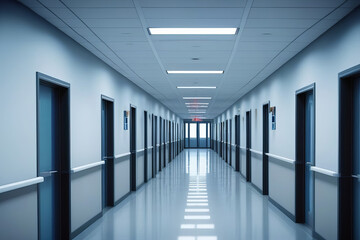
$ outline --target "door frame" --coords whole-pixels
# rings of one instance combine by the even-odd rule
[[[235,115],[235,144],[236,150],[235,163],[236,161],[235,171],[241,172],[240,171],[240,115],[238,114],[239,115]]]
[[[114,99],[104,95],[101,95],[101,109],[102,107],[103,100],[110,102],[113,104],[113,110],[112,108],[113,118],[113,129],[111,130],[112,134],[112,153],[113,151],[112,156],[105,156],[109,158],[107,159],[106,159],[105,163],[104,168],[106,168],[106,178],[108,183],[106,185],[106,193],[107,197],[106,202],[107,200],[106,206],[114,206],[114,156],[114,123],[115,125],[114,119]],[[104,207],[103,212],[105,209]],[[103,171],[102,174],[104,174]],[[101,190],[104,191],[104,189]],[[102,194],[104,194],[103,191]]]
[[[136,178],[136,171],[137,151],[136,147],[137,137],[137,125],[136,127],[137,119],[137,107],[134,105],[130,104],[130,132],[129,136],[130,140],[130,155],[131,153],[130,160],[130,190],[132,191],[136,191],[137,187]],[[132,148],[132,137],[134,137],[134,145],[132,150]],[[132,113],[132,111],[136,111],[133,113],[135,114],[135,118],[133,118]]]
[[[148,175],[147,177],[148,165],[148,118],[147,120],[148,115],[146,110],[144,110],[144,180],[145,184],[147,181]]]
[[[263,192],[262,190],[263,195],[268,195],[269,183],[269,159],[267,153],[269,153],[269,130],[270,132],[269,125],[269,119],[270,101],[266,101],[268,102],[263,103],[262,107],[263,113],[263,135],[262,133],[263,141],[263,169]]]
[[[303,96],[311,91],[313,95],[314,105],[314,139],[316,142],[316,89],[315,82],[300,89],[295,92],[295,132],[296,130],[295,139],[295,222],[300,223],[305,223],[305,163],[305,138],[304,127],[305,121],[301,118],[305,114],[298,111],[305,110],[302,101]],[[313,181],[313,192],[311,202],[314,208],[315,201],[314,203],[315,192],[315,181]],[[313,210],[312,219],[313,225],[315,225],[315,207]],[[316,151],[316,144],[314,141],[314,155],[315,157]],[[314,226],[308,226],[313,229],[314,231]],[[316,160],[314,157],[314,164]]]
[[[162,156],[163,158],[162,150],[163,144],[162,146],[163,138],[163,119],[160,115],[159,118],[159,167],[158,165],[159,169],[159,172],[163,171],[162,170]]]
[[[37,174],[39,174],[39,126],[39,122],[40,114],[39,109],[40,85],[43,84],[57,88],[62,88],[65,94],[61,94],[60,101],[64,104],[59,107],[65,109],[65,115],[61,122],[65,125],[62,128],[67,130],[65,131],[61,131],[60,138],[64,140],[65,143],[61,145],[61,160],[59,165],[60,192],[63,193],[60,197],[59,204],[60,207],[59,212],[59,239],[64,239],[66,240],[71,238],[71,194],[70,151],[71,142],[70,141],[70,84],[61,80],[52,77],[36,71],[36,142]],[[38,226],[38,237],[39,239],[40,228],[39,207],[39,187],[37,187],[37,210],[38,220],[37,218]]]
[[[247,111],[246,112],[246,181],[251,182],[251,153],[250,149],[251,149],[252,133],[251,119],[251,109]]]
[[[354,226],[352,214],[353,202],[352,170],[353,158],[352,148],[353,128],[352,118],[348,116],[353,112],[353,95],[348,93],[352,92],[353,78],[360,77],[360,64],[341,72],[338,74],[339,88],[339,139],[338,143],[339,149],[339,178],[338,201],[338,239],[352,239]]]
[[[156,136],[155,117],[156,117],[153,113],[152,116],[152,148],[152,178],[155,178],[156,174]]]

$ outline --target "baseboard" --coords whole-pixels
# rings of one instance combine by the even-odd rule
[[[246,176],[240,171],[239,172],[242,178],[243,177],[246,181]]]
[[[269,196],[268,198],[270,203],[271,203],[281,211],[287,216],[294,222],[295,222],[295,215],[294,215],[287,210],[279,204]]]
[[[321,240],[325,240],[325,238],[324,238],[315,231],[312,231],[312,236],[316,239]]]
[[[71,233],[71,239],[75,238],[77,236],[92,224],[98,220],[98,219],[102,217],[102,212],[99,213],[92,218],[81,226]]]
[[[256,190],[262,195],[263,195],[263,191],[256,185],[254,183],[250,182],[251,184],[254,188]]]
[[[130,190],[128,193],[127,193],[119,199],[116,201],[115,200],[114,206],[118,205],[121,201],[122,201],[132,193]]]
[[[136,190],[140,189],[145,183],[144,181],[143,183],[136,187]]]

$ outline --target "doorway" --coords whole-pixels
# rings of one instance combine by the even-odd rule
[[[229,165],[232,166],[232,121],[230,118],[229,123],[229,145],[228,143],[229,147]]]
[[[172,147],[171,139],[172,135],[171,130],[171,122],[169,119],[168,123],[170,124],[168,124],[169,130],[168,128],[169,136],[168,142],[169,144],[169,161],[170,163],[172,159],[171,158],[172,152],[171,145]]]
[[[166,121],[164,118],[163,123],[163,154],[162,152],[163,158],[163,168],[167,167],[166,166]]]
[[[296,222],[304,223],[313,229],[314,223],[314,175],[310,168],[315,165],[315,100],[314,96],[315,88],[315,84],[310,85],[297,91],[296,92],[296,155],[295,178],[296,191],[295,194],[296,201],[295,202],[296,207],[295,214]]]
[[[235,171],[240,171],[240,137],[240,115],[236,115],[235,118],[235,145],[236,149],[235,164]]]
[[[147,111],[144,111],[144,150],[144,182],[147,182],[148,176],[147,178],[148,168],[148,135],[148,126],[147,115]]]
[[[264,105],[263,103],[263,195],[268,195],[268,188],[269,184],[268,183],[269,179],[268,174],[268,164],[268,156],[265,154],[269,152],[269,111],[270,105],[269,103],[265,103]]]
[[[107,207],[114,206],[114,120],[113,122],[114,116],[113,112],[114,110],[114,99],[101,95],[101,125],[102,143],[101,145],[102,159],[105,163],[102,168],[102,207],[103,211],[107,209]]]
[[[163,170],[162,169],[163,150],[162,151],[163,145],[163,121],[162,117],[159,117],[159,163],[158,161],[159,166],[157,167],[159,167],[159,171]]]
[[[207,133],[206,129],[207,127],[207,123],[199,123],[199,146],[197,147],[202,148],[206,148],[207,146]]]
[[[339,159],[339,171],[340,175],[339,182],[339,207],[338,212],[339,216],[338,225],[339,223],[338,239],[360,239],[360,228],[358,227],[360,224],[360,152],[359,148],[360,142],[360,73],[360,64],[339,74]]]
[[[130,151],[131,155],[130,160],[130,187],[131,191],[136,191],[137,184],[136,183],[136,160],[137,162],[136,155],[136,107],[132,105],[130,105]]]
[[[155,177],[157,173],[157,165],[158,151],[158,131],[157,120],[157,116],[154,116],[154,122],[153,120],[154,128],[154,136],[153,134],[154,140],[154,146],[153,151],[154,149],[153,167],[153,177]]]
[[[225,162],[228,163],[229,163],[229,151],[228,147],[229,139],[229,129],[228,120],[226,120],[225,123],[225,142],[224,140],[225,148]]]
[[[70,174],[70,125],[69,114],[70,110],[69,91],[70,85],[62,81],[37,72],[37,170],[38,176],[44,177],[44,182],[38,185],[38,233],[39,239],[70,239]]]
[[[155,117],[152,113],[152,147],[153,145],[152,154],[152,177],[153,179],[156,175],[156,128]]]
[[[251,146],[251,110],[246,112],[246,180],[250,182],[251,182],[251,150],[250,152]]]

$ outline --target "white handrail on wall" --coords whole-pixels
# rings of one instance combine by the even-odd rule
[[[35,177],[37,178],[32,178],[30,179],[17,182],[4,185],[0,186],[0,194],[6,192],[21,188],[36,184],[40,183],[44,181],[44,178],[42,177]]]
[[[128,153],[119,154],[115,156],[115,158],[119,158],[132,154],[130,152],[126,152]]]
[[[101,165],[105,164],[105,161],[100,161],[98,162],[92,163],[85,165],[77,167],[71,169],[71,173],[75,173],[91,168]]]
[[[314,166],[312,166],[310,167],[311,171],[312,171],[324,174],[325,175],[327,175],[333,177],[339,177],[339,174],[336,172],[329,170],[321,168]]]
[[[247,150],[247,148],[242,146],[239,146],[240,150],[241,149]]]
[[[264,153],[261,152],[253,149],[249,149],[251,152],[261,155]]]
[[[138,153],[144,151],[146,149],[140,149],[136,151]]]
[[[265,153],[265,155],[266,155],[273,158],[286,162],[291,164],[295,164],[295,160],[294,160],[287,158],[283,157],[268,153]]]

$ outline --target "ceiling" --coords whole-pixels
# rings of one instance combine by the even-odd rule
[[[183,100],[183,96],[194,97],[204,96],[213,98],[209,100],[197,100],[201,102],[210,102],[205,114],[197,114],[199,117],[214,118],[228,108],[237,100],[253,88],[345,16],[359,4],[359,0],[190,0],[23,0],[19,0],[48,21],[161,102],[183,118],[191,118],[185,103],[192,100]],[[209,28],[234,27],[239,28],[237,35],[228,36],[194,35],[149,35],[148,27],[198,27]],[[224,74],[218,75],[173,75],[167,74],[165,70],[225,70]],[[216,86],[216,89],[177,89],[176,86]]]

